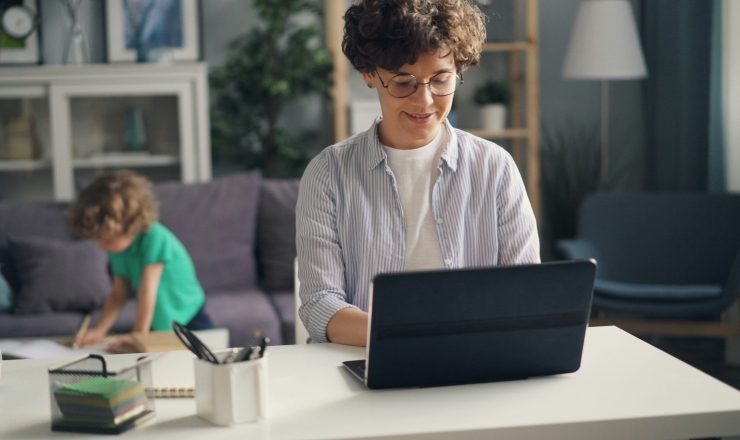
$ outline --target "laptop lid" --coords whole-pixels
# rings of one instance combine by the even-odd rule
[[[528,265],[420,272],[381,274],[374,278],[370,291],[370,311],[365,382],[370,389],[435,386],[508,380],[573,372],[579,369],[585,334],[591,307],[596,265],[593,260]]]

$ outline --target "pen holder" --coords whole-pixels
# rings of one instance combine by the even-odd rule
[[[233,425],[264,420],[267,416],[267,355],[261,358],[247,361],[222,364],[216,364],[198,359],[194,360],[195,383],[196,387],[195,398],[198,417],[217,425]]]

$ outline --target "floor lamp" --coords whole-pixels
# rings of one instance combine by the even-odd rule
[[[608,144],[609,126],[609,80],[641,79],[647,77],[647,71],[631,6],[628,0],[591,0],[581,3],[572,31],[563,69],[563,77],[567,79],[594,80],[602,80],[601,127],[601,185],[607,185],[609,178]]]

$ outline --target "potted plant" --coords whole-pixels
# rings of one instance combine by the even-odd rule
[[[310,158],[311,142],[317,133],[306,132],[290,134],[277,124],[286,106],[312,93],[318,93],[329,99],[330,75],[333,69],[330,54],[323,45],[322,16],[321,2],[317,0],[254,0],[253,5],[261,20],[261,24],[230,44],[227,61],[211,73],[211,83],[214,99],[212,110],[212,148],[215,162],[237,164],[246,169],[260,168],[265,177],[300,177]]]
[[[507,107],[510,103],[511,93],[509,85],[502,82],[490,81],[475,89],[474,101],[480,108],[480,119],[481,129],[488,131],[498,131],[503,130],[506,126]]]

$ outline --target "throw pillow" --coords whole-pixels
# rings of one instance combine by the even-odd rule
[[[104,302],[112,284],[107,268],[108,262],[106,254],[92,241],[64,241],[38,237],[10,238],[10,249],[15,268],[20,278],[20,289],[17,293],[14,311],[17,315],[48,313],[56,311],[79,311],[86,312],[100,307]]]
[[[7,313],[12,310],[13,300],[13,292],[10,286],[1,273],[0,274],[0,313]]]

